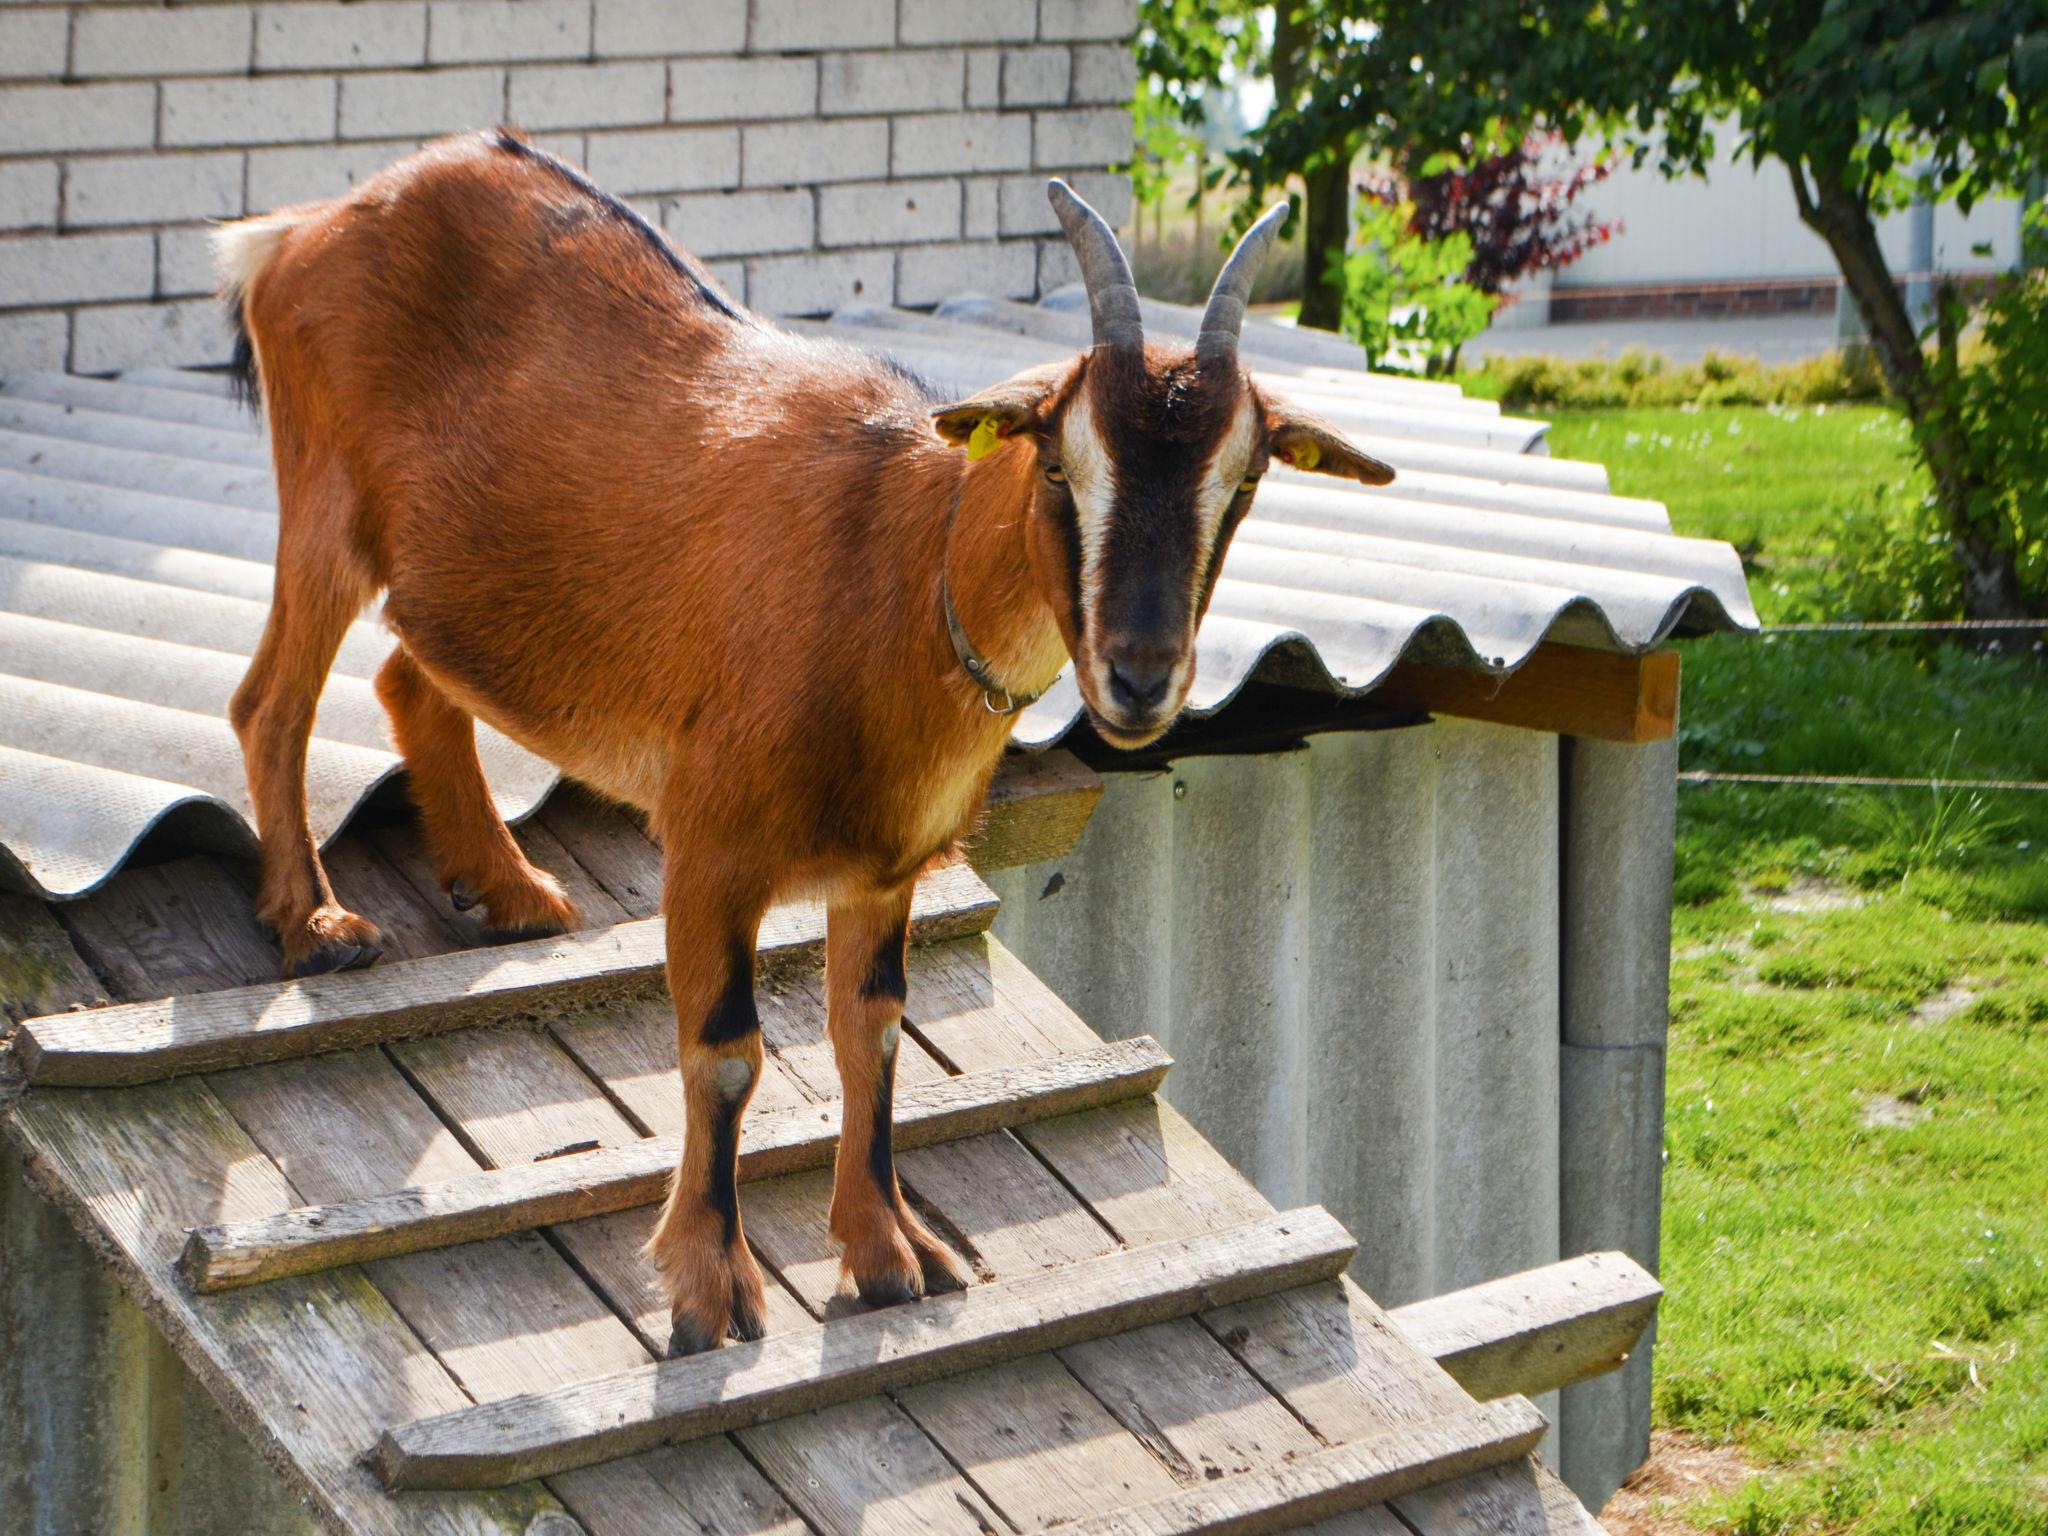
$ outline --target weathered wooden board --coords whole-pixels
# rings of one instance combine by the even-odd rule
[[[74,947],[66,932],[39,901],[0,891],[0,1039],[8,1035],[11,1021],[104,1001],[103,988]]]
[[[293,1467],[293,1478],[353,1531],[393,1536],[409,1533],[522,1536],[537,1515],[560,1506],[538,1483],[495,1493],[392,1501],[360,1465],[362,1447],[389,1421],[460,1406],[469,1401],[443,1364],[359,1269],[294,1279],[228,1297],[198,1298],[165,1281],[187,1226],[220,1216],[254,1216],[304,1200],[201,1081],[186,1080],[117,1092],[34,1093],[13,1109],[6,1126],[40,1187],[70,1213],[110,1258],[127,1289],[172,1340],[184,1361],[270,1458]]]
[[[749,1443],[744,1457],[727,1442],[705,1439],[558,1475],[548,1485],[568,1506],[592,1521],[593,1536],[658,1536],[684,1525],[713,1536],[783,1529],[797,1509],[826,1531],[858,1530],[871,1536],[923,1536],[936,1531],[986,1532],[1001,1523],[918,1428],[884,1397],[783,1421],[772,1444]],[[621,1146],[654,1129],[680,1130],[682,1098],[674,1064],[674,1017],[664,1001],[597,1010],[579,1017],[647,1069],[633,1084],[644,1122],[607,1083],[602,1096],[557,1042],[576,1031],[472,1030],[392,1044],[410,1079],[487,1167],[519,1167],[577,1138]],[[669,1311],[641,1249],[651,1223],[645,1212],[630,1211],[558,1224],[548,1234],[656,1358],[668,1339]],[[762,1010],[810,1050],[822,1050],[823,1006],[810,971],[800,967],[761,995]],[[750,1188],[748,1230],[756,1246],[777,1235],[777,1192],[814,1175],[766,1179]],[[765,1322],[771,1336],[810,1326],[814,1320],[769,1265]],[[383,850],[431,909],[438,887],[415,844],[394,843]],[[804,1103],[772,1053],[754,1099],[758,1106]],[[594,813],[624,857],[653,856],[635,829],[614,811]],[[826,1199],[821,1190],[802,1205],[804,1222],[821,1221]],[[838,1499],[858,1512],[844,1524],[834,1517]],[[528,842],[528,854],[546,863],[555,855]]]
[[[985,820],[966,848],[968,861],[980,872],[1008,868],[1061,857],[1073,848],[1106,787],[1102,776],[1065,750],[1038,753],[1017,752],[1006,755],[991,782],[985,802]]]
[[[960,1375],[896,1394],[901,1405],[1012,1525],[1029,1531],[1055,1526],[1109,1502],[1149,1500],[1197,1478],[1195,1464],[1231,1466],[1233,1455],[1259,1444],[1282,1445],[1289,1430],[1309,1449],[1315,1445],[1289,1414],[1192,1323],[1180,1320],[1098,1341],[1095,1380],[1119,1379],[1128,1389],[1115,1403],[1081,1381],[1073,1350]],[[1115,1237],[1012,1135],[995,1135],[908,1153],[897,1161],[907,1193],[952,1236],[986,1281],[1031,1274],[1115,1251]],[[776,1210],[777,1241],[764,1246],[786,1279],[829,1315],[838,1267],[821,1222],[827,1192],[822,1180],[808,1193],[784,1183],[797,1208]],[[1259,1422],[1257,1411],[1231,1406],[1205,1416],[1205,1438],[1174,1430],[1178,1445],[1155,1429],[1182,1393],[1220,1354],[1245,1394],[1261,1401],[1277,1424]],[[821,1042],[799,1035],[801,1013],[776,1010],[763,1021],[768,1044],[790,1075],[816,1098],[837,1092],[832,1060]],[[933,975],[981,963],[983,945],[973,939],[914,952],[909,969],[912,1018],[935,1006],[928,992]],[[1047,992],[1037,1002],[1060,1017],[1038,1027],[1081,1050],[1099,1042]],[[912,1035],[901,1050],[898,1078],[913,1084],[940,1070]],[[772,1427],[742,1432],[741,1442],[768,1467],[778,1448]],[[1149,1347],[1124,1345],[1137,1336]]]
[[[1527,1399],[1511,1398],[1498,1403],[1466,1406],[1419,1423],[1187,1489],[1165,1499],[1085,1519],[1069,1527],[1078,1536],[1261,1536],[1358,1510],[1529,1454],[1540,1440],[1548,1424]]]
[[[548,1018],[610,999],[657,994],[663,986],[663,924],[654,918],[581,934],[383,964],[364,971],[194,994],[24,1021],[16,1047],[30,1083],[51,1086],[110,1086],[288,1058],[469,1026]],[[913,933],[923,941],[985,930],[996,900],[969,868],[949,865],[920,881],[912,912]],[[805,905],[776,908],[761,927],[759,962],[764,972],[817,954],[825,937],[822,907]]]
[[[1401,1340],[1371,1300],[1349,1280],[1297,1290],[1201,1316],[1204,1325],[1326,1443],[1342,1443],[1454,1410],[1470,1400],[1448,1375]],[[1261,1195],[1170,1106],[1146,1100],[1022,1128],[1016,1133],[1125,1242],[1141,1243],[1256,1219],[1271,1208]],[[1088,1028],[1069,1012],[1045,1006],[1048,989],[992,937],[934,954],[934,975],[921,994],[932,1011],[913,1013],[910,1027],[958,1069],[971,1070],[1063,1047]],[[1532,1462],[1516,1479],[1488,1483],[1497,1498],[1533,1520],[1542,1508],[1567,1509],[1549,1491],[1555,1478]],[[1481,1522],[1461,1526],[1432,1504],[1433,1526],[1420,1523],[1404,1498],[1394,1505],[1425,1536],[1464,1536],[1491,1528]]]
[[[454,1256],[426,1254],[376,1263],[369,1271],[411,1325],[475,1396],[501,1395],[574,1375],[645,1362],[649,1352],[544,1240],[476,1244]],[[304,1193],[331,1197],[442,1170],[473,1169],[482,1144],[467,1126],[448,1127],[394,1070],[386,1052],[370,1050],[219,1075],[211,1081],[305,1181]],[[604,1519],[590,1527],[595,1536],[638,1536],[673,1528],[689,1509],[703,1531],[729,1536],[800,1528],[795,1516],[729,1443],[708,1442],[683,1459],[696,1499],[681,1506],[664,1490],[676,1477],[661,1464],[666,1453],[621,1464],[609,1486],[632,1497],[603,1503]],[[373,849],[331,862],[344,900],[378,903],[395,955],[420,955],[457,940],[433,906],[417,900]],[[273,968],[274,953],[229,929],[194,930],[181,910],[159,911],[156,930],[202,984],[220,986]],[[545,1136],[555,1124],[596,1124],[591,1112],[565,1110],[559,1093],[542,1093],[542,1106],[482,1127],[485,1141],[513,1125]],[[456,1038],[546,1044],[532,1031],[483,1032]],[[532,1093],[540,1079],[529,1071],[499,1085],[508,1094]],[[362,1482],[375,1486],[355,1462],[369,1439],[352,1436],[351,1467]],[[600,1097],[564,1062],[577,1094],[602,1106]],[[383,1505],[401,1517],[419,1501],[380,1495]],[[288,1293],[303,1282],[288,1281],[247,1294]],[[620,1523],[633,1510],[654,1513],[637,1525]],[[566,1479],[556,1494],[582,1493]],[[581,1265],[587,1259],[572,1245],[563,1245]],[[434,1494],[427,1506],[452,1502]],[[621,1136],[634,1133],[613,1117]]]
[[[195,1228],[179,1264],[187,1282],[199,1291],[212,1291],[396,1254],[464,1243],[659,1202],[681,1153],[678,1139],[661,1137],[564,1155],[328,1205],[302,1207],[255,1221]],[[1171,1061],[1149,1036],[1042,1061],[916,1084],[896,1101],[895,1144],[899,1150],[939,1144],[1152,1093],[1165,1076]],[[838,1144],[838,1115],[807,1105],[752,1115],[745,1122],[740,1152],[740,1176],[750,1180],[831,1164]]]
[[[1403,1335],[1438,1362],[1470,1395],[1483,1400],[1515,1394],[1532,1395],[1560,1388],[1620,1367],[1655,1315],[1663,1289],[1653,1277],[1625,1254],[1610,1252],[1582,1256],[1395,1309],[1388,1316]]]
[[[725,1431],[1039,1352],[1323,1279],[1341,1270],[1356,1248],[1346,1232],[1320,1208],[1306,1208],[1228,1230],[1127,1250],[1039,1274],[934,1297],[909,1310],[872,1312],[787,1335],[418,1421],[389,1430],[377,1442],[371,1461],[387,1486],[404,1489],[501,1486],[684,1438]]]

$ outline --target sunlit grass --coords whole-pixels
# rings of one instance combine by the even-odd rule
[[[1746,1488],[1690,1511],[1702,1528],[1748,1536],[1838,1532],[1869,1536],[2048,1536],[2048,859],[2048,794],[1716,788],[1681,789],[1666,1143],[1664,1281],[1655,1388],[1659,1424],[1739,1444],[1760,1471]],[[1681,753],[1685,766],[1801,773],[2048,779],[2048,672],[2030,645],[2001,656],[1858,637],[1787,636],[1771,640],[1713,639],[1686,646]],[[1834,406],[1794,414],[1759,409],[1580,413],[1558,421],[1556,451],[1608,462],[1618,491],[1665,500],[1679,529],[1744,545],[1766,616],[1824,598],[1841,557],[1833,542],[1842,516],[1905,493],[1904,437],[1883,410]]]

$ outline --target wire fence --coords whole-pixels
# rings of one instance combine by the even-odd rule
[[[1903,620],[1859,621],[1832,621],[1764,625],[1761,632],[1765,635],[1839,633],[1951,633],[2048,630],[2048,618],[2018,618],[2014,619],[1909,621]]]
[[[1787,774],[1710,770],[1681,770],[1677,776],[1680,784],[1826,788],[1910,789],[1931,792],[1995,792],[2048,793],[2048,781],[1983,779],[1918,778],[1871,775]],[[2025,632],[2048,631],[2048,617],[1982,620],[1927,620],[1827,621],[1765,625],[1761,631],[1765,636],[1840,633],[1961,633],[2002,631]]]
[[[1977,779],[1932,779],[1863,775],[1798,775],[1706,770],[1683,770],[1677,775],[1679,782],[1700,785],[1727,784],[1848,788],[1915,789],[1939,793],[1949,791],[2048,792],[2048,781]]]

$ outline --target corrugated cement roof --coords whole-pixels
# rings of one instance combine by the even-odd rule
[[[254,423],[226,398],[218,376],[142,369],[111,382],[33,373],[0,380],[0,884],[59,899],[83,893],[112,873],[143,834],[169,818],[182,838],[231,850],[253,849],[240,756],[224,712],[265,622],[276,528],[267,448]],[[1544,423],[1510,417],[1446,384],[1369,375],[1348,343],[1255,321],[1246,325],[1245,354],[1264,381],[1333,419],[1400,472],[1394,486],[1380,491],[1286,471],[1271,476],[1231,550],[1201,637],[1192,710],[1217,711],[1277,652],[1297,682],[1305,669],[1336,692],[1367,690],[1404,656],[1506,674],[1546,638],[1636,653],[1679,633],[1756,625],[1737,555],[1726,544],[1675,537],[1661,505],[1610,495],[1602,467],[1549,457]],[[893,355],[943,389],[963,394],[1087,343],[1085,305],[1065,291],[1037,307],[965,296],[928,315],[865,307],[792,327]],[[324,842],[397,766],[370,681],[389,644],[372,615],[351,630],[323,699],[308,772],[313,825]],[[555,783],[554,769],[483,727],[480,746],[502,812],[515,818],[533,809]],[[1017,739],[1030,746],[1057,741],[1079,718],[1079,694],[1068,676],[1021,718]],[[1193,311],[1148,303],[1151,333],[1192,335]]]

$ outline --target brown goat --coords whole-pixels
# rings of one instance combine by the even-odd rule
[[[650,1247],[673,1307],[672,1353],[761,1334],[763,1278],[743,1239],[735,1181],[739,1125],[763,1063],[752,968],[758,926],[771,901],[809,894],[828,903],[828,1025],[844,1087],[844,1121],[829,1222],[853,1288],[876,1305],[966,1283],[969,1271],[901,1198],[891,1159],[890,1109],[913,878],[970,832],[1020,698],[1042,691],[1071,656],[1095,727],[1112,743],[1142,745],[1167,728],[1192,682],[1193,639],[1228,541],[1270,456],[1379,484],[1392,474],[1319,423],[1259,394],[1236,360],[1236,334],[1252,272],[1285,209],[1260,221],[1224,271],[1195,349],[1146,346],[1127,267],[1106,225],[1060,182],[1050,191],[1089,284],[1097,340],[1090,352],[947,405],[883,361],[786,334],[736,306],[694,261],[569,167],[506,132],[438,142],[340,198],[226,225],[216,241],[246,369],[269,420],[282,511],[273,611],[233,710],[262,839],[261,916],[276,930],[290,975],[371,963],[378,930],[335,900],[308,826],[303,778],[316,701],[345,628],[379,590],[397,645],[377,678],[444,887],[507,936],[555,933],[577,920],[557,883],[529,863],[495,811],[474,748],[479,717],[584,782],[644,810],[664,849],[667,956],[687,1114],[684,1155]]]

